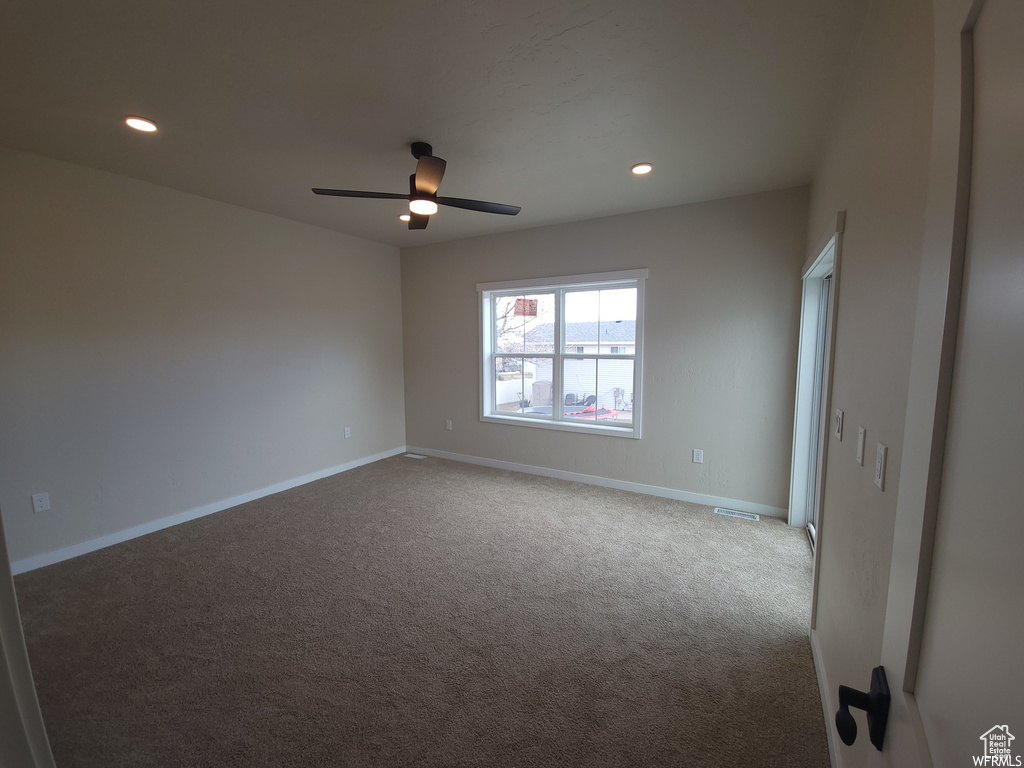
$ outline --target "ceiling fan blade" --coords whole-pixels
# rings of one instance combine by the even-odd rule
[[[445,173],[446,161],[441,158],[430,155],[422,155],[418,160],[415,175],[415,191],[423,194],[434,195],[438,188]]]
[[[420,230],[426,228],[430,218],[430,216],[421,214],[412,214],[408,226],[409,230]]]
[[[521,207],[489,202],[449,197],[436,197],[437,204],[453,207],[482,212],[512,216],[516,215],[521,211]]]
[[[405,194],[358,191],[316,188],[312,188],[314,194],[321,195],[346,197],[381,199],[394,199],[409,200],[409,195]]]

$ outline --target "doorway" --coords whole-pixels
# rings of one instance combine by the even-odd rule
[[[818,492],[823,461],[822,449],[825,442],[822,428],[823,420],[828,422],[824,401],[826,386],[826,370],[825,365],[829,350],[828,346],[830,319],[832,273],[830,268],[829,273],[819,280],[819,312],[816,320],[817,330],[817,337],[815,341],[815,359],[813,377],[812,411],[809,437],[811,441],[808,466],[807,519],[806,527],[812,548],[816,545],[820,513],[820,497]]]
[[[821,510],[824,470],[828,442],[826,428],[829,423],[831,370],[837,288],[838,258],[844,215],[840,212],[837,222],[837,231],[804,268],[799,344],[789,511],[789,524],[806,529],[812,548],[816,548],[821,528],[820,514]]]

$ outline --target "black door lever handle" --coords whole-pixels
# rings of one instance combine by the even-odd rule
[[[867,693],[844,686],[839,686],[839,709],[835,716],[836,727],[842,741],[848,746],[853,744],[857,735],[857,725],[849,710],[850,706],[862,709],[866,712],[871,743],[880,751],[883,744],[891,698],[883,666],[873,668],[870,689]]]

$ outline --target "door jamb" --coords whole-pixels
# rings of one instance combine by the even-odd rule
[[[807,279],[826,275],[824,265],[831,251],[831,306],[827,322],[822,397],[822,417],[818,426],[819,449],[815,495],[810,504],[817,504],[820,512],[815,538],[813,583],[810,631],[815,627],[818,589],[818,578],[824,522],[823,505],[830,427],[830,419],[841,274],[842,241],[845,228],[846,211],[837,213],[835,231],[824,246],[809,259],[802,272],[804,310],[807,308],[808,295],[817,293],[809,290]],[[804,336],[804,322],[806,313],[802,311],[797,394],[794,421],[794,442],[791,468],[790,525],[805,526],[809,516],[806,478],[811,460],[808,441],[800,439],[797,427],[808,430],[814,387],[807,381],[808,369],[813,376],[816,339],[814,344],[808,344]],[[809,366],[805,364],[805,358],[810,358]],[[802,492],[803,500],[796,498]]]
[[[33,768],[54,768],[55,764],[38,701],[26,645],[23,634],[4,530],[2,512],[0,512],[0,662],[6,666],[16,705],[16,712],[9,713],[11,720],[4,723],[4,728],[17,735],[30,753]]]

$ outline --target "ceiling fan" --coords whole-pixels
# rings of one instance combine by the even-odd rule
[[[423,142],[414,142],[411,146],[412,155],[418,160],[415,173],[410,176],[410,194],[389,193],[313,188],[314,194],[332,196],[383,199],[400,199],[409,201],[410,217],[408,226],[410,230],[425,229],[429,221],[429,216],[437,212],[439,205],[489,213],[514,216],[520,212],[521,207],[489,202],[459,198],[437,196],[436,192],[445,173],[446,161],[433,155],[431,145]]]

